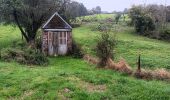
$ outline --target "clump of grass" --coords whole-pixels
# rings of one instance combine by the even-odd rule
[[[143,69],[141,70],[137,70],[134,74],[135,77],[138,78],[148,80],[156,79],[157,80],[161,80],[170,81],[170,72],[166,71],[168,70],[162,69],[158,69],[151,71],[153,70],[147,70]]]
[[[153,77],[151,71],[145,70],[144,69],[140,71],[138,69],[134,74],[135,77],[141,79],[149,80],[153,79]]]
[[[100,61],[96,58],[89,55],[84,55],[83,59],[90,63],[94,64],[98,64],[99,62]]]
[[[38,50],[31,49],[27,49],[11,48],[4,48],[6,49],[2,49],[1,55],[1,59],[4,61],[9,61],[7,62],[11,61],[15,61],[22,64],[33,65],[47,65],[48,63],[48,58]]]
[[[163,69],[157,69],[153,72],[153,76],[157,79],[162,80],[169,80],[170,82],[170,72],[169,72],[166,70],[162,68]]]
[[[119,71],[119,72],[131,75],[133,72],[132,68],[130,67],[124,59],[122,59],[117,63],[116,63],[111,59],[109,59],[107,63],[107,68]]]

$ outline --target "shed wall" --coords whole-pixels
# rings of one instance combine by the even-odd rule
[[[49,44],[55,44],[60,42],[50,43],[54,41],[51,40],[53,40],[53,36],[56,36],[52,34],[57,34],[52,32],[47,31],[43,31],[42,36],[42,50],[44,54],[50,55],[52,54],[49,54],[49,47],[48,49]],[[67,50],[69,53],[72,49],[72,32],[68,31],[67,34],[67,46],[68,50]],[[54,46],[59,46],[57,45],[56,45]]]

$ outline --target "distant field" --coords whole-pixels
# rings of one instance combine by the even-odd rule
[[[91,15],[83,17],[81,17],[87,20],[90,20],[95,18],[96,19],[100,20],[109,19],[107,18],[115,19],[115,14],[94,14],[96,15]],[[129,18],[127,14],[125,16],[125,20],[128,21],[129,21]],[[123,17],[122,15],[120,21],[123,21]]]
[[[110,70],[99,69],[95,68],[96,66],[89,64],[81,59],[75,59],[71,57],[62,57],[58,56],[60,57],[49,58],[50,62],[49,66],[33,66],[21,65],[15,62],[4,62],[0,60],[0,100],[57,100],[109,100],[170,100],[170,86],[169,82],[152,80],[152,81],[139,80],[135,78]],[[138,52],[142,52],[142,67],[151,68],[169,68],[170,48],[170,43],[160,41],[146,38],[141,36],[135,35],[133,31],[133,28],[125,26],[116,26],[122,30],[118,32],[117,37],[119,42],[116,51],[117,60],[121,57],[125,58],[129,62],[131,66],[135,67],[135,63],[137,58]],[[95,55],[94,49],[95,47],[96,41],[95,39],[100,33],[96,31],[91,31],[91,23],[89,24],[85,24],[78,28],[73,29],[74,39],[82,45],[84,49],[87,53]],[[10,26],[4,26],[0,25],[0,47],[5,48],[11,45],[15,41],[21,41],[21,36],[19,30]]]
[[[113,14],[97,14],[95,15],[91,15],[84,17],[88,19],[94,17],[96,17],[98,19],[103,19],[110,18],[114,18],[115,15]]]

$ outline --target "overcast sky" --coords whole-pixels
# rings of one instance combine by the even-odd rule
[[[90,9],[97,6],[101,6],[103,12],[104,11],[109,11],[109,12],[117,10],[115,11],[123,11],[125,7],[126,8],[130,8],[133,4],[137,5],[142,4],[161,4],[165,5],[165,3],[168,5],[170,5],[170,0],[74,0],[82,3],[89,9]]]

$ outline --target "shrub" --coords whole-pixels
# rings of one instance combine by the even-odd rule
[[[151,31],[155,30],[155,26],[154,22],[152,18],[149,14],[147,14],[143,8],[139,6],[140,7],[135,7],[134,5],[134,7],[130,9],[130,11],[129,15],[132,20],[131,19],[131,23],[135,26],[136,32],[137,32],[143,35],[144,34],[149,31]]]
[[[41,36],[38,36],[35,41],[35,45],[36,49],[37,49],[41,50],[42,48],[42,40]]]
[[[151,17],[146,15],[138,15],[136,18],[134,23],[135,25],[136,32],[141,33],[139,34],[144,34],[149,31],[153,31],[155,28],[154,22],[153,21]]]
[[[3,49],[1,53],[1,56],[2,60],[7,61],[15,61],[21,64],[36,65],[46,65],[48,64],[48,60],[46,56],[42,54],[39,50],[29,49],[25,49],[23,50],[15,48],[5,48],[7,49]]]
[[[112,62],[112,59],[109,59],[107,63],[107,67],[105,68],[107,68],[119,71],[120,72],[126,74],[131,75],[133,71],[132,69],[124,59],[122,59],[117,63],[116,64],[113,60]]]
[[[122,15],[120,14],[122,13],[117,13],[115,17],[115,21],[117,25]]]
[[[70,50],[68,54],[72,56],[74,58],[83,58],[84,54],[84,53],[81,46],[74,41],[72,43],[72,48],[71,52]]]
[[[160,37],[159,38],[163,40],[169,40],[170,38],[170,29],[163,29],[165,30],[161,30],[160,33]]]
[[[2,49],[1,54],[1,59],[5,61],[10,61],[16,59],[22,59],[23,55],[24,55],[24,51],[18,49],[8,48],[4,48],[6,49]]]
[[[103,67],[107,65],[107,61],[111,58],[115,59],[114,58],[114,51],[116,44],[115,37],[116,36],[110,33],[106,33],[108,32],[104,33],[101,33],[101,37],[98,38],[97,46],[96,47],[96,53],[97,55],[100,59],[99,66],[103,66]]]
[[[25,64],[41,65],[47,65],[48,64],[48,60],[46,56],[38,50],[27,49],[26,51],[25,49],[25,55],[24,56],[25,60],[22,62]]]

